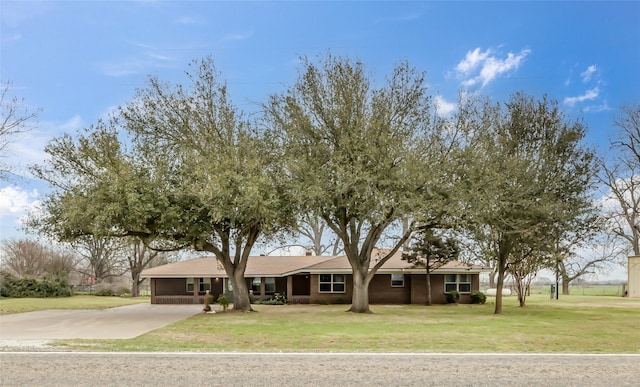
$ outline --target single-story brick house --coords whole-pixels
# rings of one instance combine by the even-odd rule
[[[251,256],[248,261],[245,276],[252,299],[269,299],[277,293],[285,295],[289,303],[350,303],[352,296],[352,271],[346,256],[307,256]],[[141,276],[150,280],[151,304],[179,304],[202,303],[206,290],[215,296],[232,291],[225,271],[214,257],[202,257],[143,270]],[[424,268],[418,267],[401,259],[401,252],[398,252],[379,269],[369,286],[369,296],[371,304],[426,304],[426,272]],[[457,289],[461,295],[460,303],[470,303],[470,292],[479,290],[479,274],[488,270],[479,266],[453,261],[431,272],[432,303],[437,304],[446,303],[446,292]],[[381,250],[375,250],[371,265],[375,265],[375,257],[383,255]]]

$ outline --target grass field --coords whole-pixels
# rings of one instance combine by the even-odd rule
[[[49,298],[0,298],[0,315],[4,314],[25,312],[49,309],[103,309],[132,304],[145,302],[149,303],[149,298],[145,297],[134,298],[122,297],[102,297],[87,295],[78,295],[71,297]]]
[[[445,305],[428,307],[413,305],[392,306],[372,305],[373,314],[362,315],[345,312],[347,305],[325,305],[253,306],[259,313],[233,313],[199,314],[187,319],[130,340],[71,340],[57,343],[76,349],[128,351],[226,351],[385,352],[503,352],[572,353],[640,353],[640,300],[619,297],[587,296],[578,295],[562,297],[558,300],[550,300],[548,295],[531,295],[525,308],[518,307],[515,297],[505,298],[504,314],[493,315],[492,298],[487,305]]]
[[[594,285],[572,285],[568,288],[571,296],[576,295],[611,296],[622,296],[623,290],[623,285],[605,284],[598,284]],[[550,286],[538,286],[531,289],[531,294],[543,294],[550,295]]]

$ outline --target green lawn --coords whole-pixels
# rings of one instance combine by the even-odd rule
[[[455,352],[640,353],[640,300],[617,297],[589,296],[565,296],[558,300],[549,300],[549,295],[532,295],[526,308],[519,308],[515,297],[505,298],[504,315],[493,315],[493,304],[479,305],[447,305],[427,307],[413,305],[391,306],[372,305],[373,314],[362,315],[345,312],[347,305],[328,305],[253,306],[259,313],[233,313],[201,314],[130,340],[73,340],[58,343],[77,349],[128,351],[310,351],[349,352],[353,351],[396,352],[416,351],[423,352]]]
[[[131,304],[149,302],[149,298],[145,297],[134,298],[124,297],[103,297],[88,295],[79,295],[71,297],[49,298],[0,298],[0,315],[5,314],[26,312],[50,309],[104,309]]]

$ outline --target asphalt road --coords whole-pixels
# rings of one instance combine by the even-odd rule
[[[463,354],[234,354],[206,353],[93,353],[63,352],[0,352],[0,386],[7,386],[174,386],[217,385],[234,386],[546,386],[640,386],[640,355],[545,355]]]

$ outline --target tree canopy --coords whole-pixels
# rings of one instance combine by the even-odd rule
[[[225,83],[221,82],[212,59],[191,62],[187,85],[171,85],[151,76],[147,88],[138,90],[133,100],[122,108],[107,122],[100,122],[74,138],[67,135],[54,140],[45,150],[51,155],[51,164],[35,167],[35,173],[58,189],[45,200],[46,216],[32,225],[63,239],[75,239],[83,235],[134,236],[161,249],[187,248],[213,253],[226,270],[234,290],[234,309],[251,310],[248,290],[243,275],[252,248],[260,236],[270,236],[279,231],[295,225],[292,203],[282,185],[288,179],[278,164],[282,159],[277,145],[266,131],[260,131],[240,113],[230,101]]]
[[[581,122],[570,120],[559,110],[556,101],[550,101],[545,97],[537,101],[532,97],[517,92],[503,105],[490,103],[486,100],[478,106],[476,101],[461,109],[468,132],[468,145],[461,156],[458,174],[464,223],[472,232],[482,238],[492,237],[496,246],[498,272],[496,313],[502,313],[502,290],[505,271],[510,260],[518,260],[522,254],[513,255],[525,246],[537,252],[549,251],[555,234],[569,230],[574,226],[576,220],[593,211],[593,202],[590,195],[594,187],[595,153],[583,144],[586,129]]]
[[[385,230],[405,215],[425,213],[421,209],[430,207],[432,198],[441,194],[439,180],[445,174],[439,167],[444,159],[440,134],[431,121],[432,106],[424,81],[424,74],[403,63],[396,66],[384,85],[377,87],[362,63],[329,54],[315,62],[303,57],[299,78],[293,87],[281,95],[273,95],[265,106],[269,124],[278,130],[284,145],[287,158],[287,170],[298,185],[298,200],[304,212],[320,216],[342,241],[345,253],[353,270],[353,298],[351,312],[369,312],[368,285],[378,268],[394,254],[410,236],[421,217],[399,238],[388,254],[372,262],[372,252]]]

